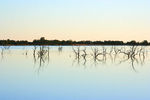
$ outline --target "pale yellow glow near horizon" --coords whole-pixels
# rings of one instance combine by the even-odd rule
[[[41,37],[45,37],[47,39],[52,40],[50,39],[68,40],[70,39],[75,40],[93,40],[91,41],[98,40],[120,40],[124,41],[137,40],[137,41],[150,40],[149,35],[150,37],[150,32],[149,27],[145,25],[145,27],[140,23],[136,25],[131,26],[127,26],[130,24],[124,24],[119,26],[117,22],[116,23],[115,25],[110,25],[109,22],[105,25],[102,23],[103,24],[98,24],[93,22],[92,24],[90,23],[84,23],[82,26],[80,23],[80,27],[78,24],[74,25],[68,25],[64,26],[60,24],[62,23],[56,23],[59,25],[52,26],[48,25],[46,26],[38,25],[30,27],[15,26],[17,27],[17,29],[14,27],[8,29],[10,30],[5,31],[2,37],[5,39],[25,40],[33,41],[31,40],[36,39],[37,39]],[[48,27],[49,26],[51,27]]]

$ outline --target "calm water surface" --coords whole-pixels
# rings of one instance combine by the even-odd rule
[[[36,48],[35,55],[33,55],[33,51],[34,47],[32,46],[11,46],[9,50],[4,50],[0,49],[0,100],[150,100],[150,77],[149,79],[150,73],[150,47],[145,47],[140,55],[139,54],[132,58],[128,59],[127,55],[123,54],[124,53],[119,53],[115,56],[115,51],[113,50],[111,55],[109,54],[112,47],[110,46],[103,47],[99,46],[95,46],[91,47],[87,46],[86,48],[87,56],[84,58],[83,56],[77,57],[74,52],[71,46],[63,46],[62,50],[58,50],[59,46],[50,46],[49,55],[48,57],[48,53],[42,57],[38,57],[38,52],[39,54],[40,47]],[[99,52],[103,52],[104,48],[108,51],[107,52],[106,56],[100,54],[96,59],[92,56],[94,48],[98,48]],[[132,48],[128,47],[115,47],[126,51],[128,51]],[[83,55],[85,52],[81,51],[79,55]],[[80,51],[84,49],[85,47],[80,47]],[[76,52],[78,47],[73,47]],[[141,46],[137,51],[140,50]]]

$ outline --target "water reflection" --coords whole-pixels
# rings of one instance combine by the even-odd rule
[[[72,47],[72,49],[75,55],[75,60],[74,58],[73,64],[73,66],[76,61],[78,67],[79,65],[80,67],[80,62],[85,62],[81,65],[86,66],[87,60],[87,56],[93,60],[88,61],[90,62],[94,62],[90,65],[93,66],[93,64],[96,68],[100,62],[103,66],[104,65],[108,63],[106,62],[111,60],[112,64],[114,64],[119,65],[123,63],[128,63],[129,61],[129,67],[131,64],[132,69],[136,72],[137,72],[135,64],[140,64],[142,66],[144,64],[145,60],[148,55],[148,51],[146,47],[140,46],[138,46],[116,47],[115,46],[107,48],[103,46],[101,47],[91,47],[91,52],[87,53],[86,51],[86,47],[85,46],[82,50],[80,46],[75,46],[77,47]],[[82,58],[84,59],[81,59]]]
[[[50,47],[48,46],[49,47],[45,46],[39,46],[39,48],[35,46],[34,46],[33,50],[33,54],[34,64],[38,63],[36,62],[39,61],[38,73],[40,71],[41,67],[43,67],[47,61],[48,64],[49,62],[50,56],[49,58],[50,54]]]
[[[1,60],[5,59],[4,58],[5,51],[7,51],[8,54],[11,54],[10,47],[11,46],[2,46],[0,47],[1,51]]]
[[[81,66],[85,68],[86,68],[89,66],[93,67],[93,66],[97,67],[101,65],[102,66],[107,65],[107,64],[119,66],[122,64],[128,64],[128,66],[131,66],[134,71],[137,72],[139,71],[136,69],[136,65],[141,65],[142,67],[145,63],[146,58],[148,58],[149,48],[145,46],[72,46],[72,48],[68,47],[67,48],[72,51],[71,54],[68,53],[68,56],[74,54],[72,64],[72,66]],[[41,67],[43,67],[47,64],[48,66],[50,59],[50,49],[54,47],[44,46],[33,46],[32,48],[32,52],[34,65],[36,65],[38,62],[38,71],[40,71]],[[9,51],[10,53],[10,46],[1,46],[1,59],[4,59],[5,53],[5,51]],[[29,55],[29,59],[31,55],[31,48],[27,48],[23,47],[24,53],[22,53],[26,55],[26,58],[28,54]],[[61,50],[65,51],[62,46],[57,46],[56,51],[55,49],[52,53],[57,51],[59,53],[63,51]],[[55,54],[54,56],[56,56]],[[64,56],[63,54],[62,56]],[[52,57],[51,59],[53,59]],[[71,56],[70,57],[71,59]]]
[[[58,49],[59,52],[62,52],[63,47],[61,46],[59,46]]]
[[[2,49],[1,47],[1,59],[3,59],[4,51],[3,47]]]
[[[149,47],[133,46],[135,47],[128,46],[122,47],[118,46],[79,46],[81,47],[73,46],[74,47],[67,46],[63,47],[62,55],[56,55],[59,53],[58,46],[40,46],[32,47],[27,46],[25,47],[11,47],[11,56],[8,54],[9,50],[5,50],[0,49],[0,59],[2,56],[6,59],[0,62],[0,68],[1,77],[0,75],[1,83],[1,96],[2,100],[6,100],[10,99],[15,100],[20,99],[26,97],[25,99],[34,99],[47,100],[67,99],[72,100],[72,98],[76,98],[77,94],[79,97],[76,99],[87,100],[109,100],[113,99],[116,100],[120,100],[124,98],[128,100],[135,100],[138,98],[144,98],[144,100],[149,100],[149,91],[150,93],[149,82],[150,68],[149,66],[150,62],[149,51],[150,51]],[[26,49],[27,51],[28,58],[25,58]],[[128,66],[131,70],[127,69]],[[135,71],[140,73],[136,74]],[[72,96],[69,99],[68,96]],[[70,66],[74,63],[72,67]],[[21,54],[24,53],[24,55]]]
[[[72,49],[75,55],[75,58],[72,65],[74,65],[75,62],[77,62],[78,67],[80,64],[80,60],[82,59],[83,60],[83,64],[81,64],[85,67],[86,67],[86,63],[87,59],[86,61],[87,54],[88,55],[86,51],[86,47],[85,46],[82,50],[79,45],[78,47],[77,45],[76,50],[73,46]]]

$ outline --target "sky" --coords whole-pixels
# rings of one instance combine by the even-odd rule
[[[133,40],[140,41],[146,40],[150,41],[150,0],[0,0],[0,40],[6,39],[21,40],[26,40],[31,41],[34,39],[39,39],[40,37],[44,37],[49,40],[57,39],[60,40],[90,40],[94,41],[97,40],[114,40],[129,41]]]

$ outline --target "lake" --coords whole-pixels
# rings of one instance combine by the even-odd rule
[[[150,47],[148,46],[132,46],[79,46],[45,46],[11,46],[10,48],[6,48],[0,45],[0,100],[150,100]]]

